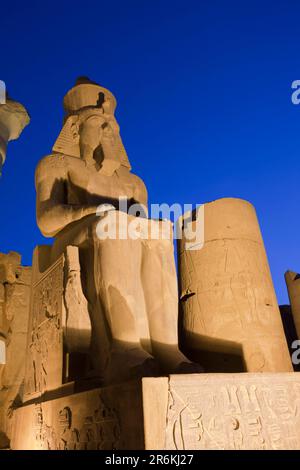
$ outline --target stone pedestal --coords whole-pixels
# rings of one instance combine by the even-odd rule
[[[274,449],[300,449],[300,375],[296,373],[242,373],[240,374],[205,374],[177,375],[155,378],[146,378],[116,386],[91,390],[21,407],[14,412],[14,430],[11,443],[11,449],[37,449],[120,450],[146,449],[151,450],[222,450],[257,449],[261,450]]]
[[[290,271],[285,272],[285,278],[289,296],[294,323],[296,328],[298,339],[300,339],[300,274]]]
[[[250,372],[293,371],[288,350],[263,242],[255,211],[250,203],[239,199],[225,198],[204,205],[204,245],[198,249],[186,250],[186,239],[179,240],[179,267],[181,288],[180,293],[182,313],[182,344],[185,352],[193,359],[201,363],[207,372],[219,371],[223,372],[252,371]],[[195,225],[197,221],[190,221],[191,226]]]
[[[58,398],[43,402],[37,400],[34,404],[28,405],[16,410],[14,414],[14,432],[11,442],[11,449],[16,450],[24,449],[41,450],[96,450],[125,449],[142,449],[144,445],[143,428],[142,393],[140,383],[132,382],[117,386],[91,390]],[[71,384],[66,388],[56,392],[57,395],[70,392]]]

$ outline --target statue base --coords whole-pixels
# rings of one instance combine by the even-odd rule
[[[189,450],[296,449],[300,449],[300,373],[250,373],[224,374],[194,374],[174,375],[167,377],[147,378],[118,385],[70,394],[70,388],[62,389],[60,397],[44,401],[38,399],[15,410],[13,418],[11,449],[15,450],[28,449],[39,450],[71,449],[84,450],[138,450],[142,449]]]

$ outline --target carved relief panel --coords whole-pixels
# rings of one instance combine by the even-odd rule
[[[170,377],[166,441],[166,449],[184,450],[221,449],[229,450],[250,449],[262,450],[267,449],[300,449],[300,380],[298,374],[255,374],[209,374],[201,376],[174,376]]]
[[[47,391],[59,388],[64,381],[68,381],[68,372],[66,354],[73,353],[89,354],[89,350],[91,334],[91,326],[87,301],[82,290],[78,247],[68,246],[63,256],[56,261],[45,269],[41,268],[42,262],[50,259],[51,247],[38,247],[34,256],[29,329],[27,343],[27,357],[24,398],[26,402],[32,396],[40,395]]]
[[[62,325],[64,308],[63,301],[64,261],[64,257],[61,257],[58,261],[40,276],[35,276],[32,288],[31,301],[30,324],[28,337],[27,354],[27,362],[25,382],[25,398],[33,394],[41,394],[48,390],[54,389],[62,385],[63,361],[63,334]]]

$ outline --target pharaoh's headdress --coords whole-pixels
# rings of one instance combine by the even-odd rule
[[[104,113],[113,117],[116,106],[116,100],[113,94],[108,90],[85,77],[80,77],[76,82],[75,86],[68,91],[64,98],[63,102],[65,114],[64,121],[64,125],[53,147],[53,152],[80,158],[80,151],[79,144],[74,140],[72,126],[78,120],[78,116],[81,111],[92,108],[100,110]],[[131,167],[124,147],[120,136],[118,134],[118,139],[116,149],[120,159],[121,165],[125,166],[131,170]]]

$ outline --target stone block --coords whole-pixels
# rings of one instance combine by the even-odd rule
[[[119,385],[96,389],[18,408],[14,414],[14,433],[11,445],[12,449],[102,449],[131,450],[135,449],[162,450],[258,450],[300,449],[300,373],[240,373],[238,374],[190,374],[172,375],[168,377],[148,378]]]

